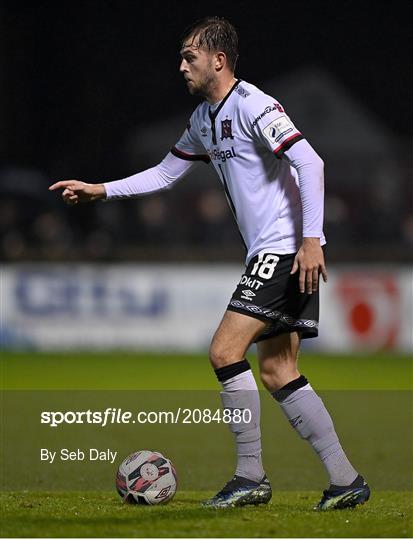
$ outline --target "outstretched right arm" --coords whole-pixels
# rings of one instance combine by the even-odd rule
[[[86,183],[78,180],[67,180],[57,182],[49,187],[51,191],[63,189],[62,196],[65,202],[70,205],[74,205],[80,202],[89,202],[102,199],[109,200],[115,199],[132,198],[171,187],[176,181],[188,174],[198,161],[188,160],[180,156],[178,157],[171,152],[156,166],[121,180],[97,184]]]

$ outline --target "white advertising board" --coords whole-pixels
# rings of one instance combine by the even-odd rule
[[[1,267],[1,348],[20,349],[61,350],[111,349],[185,351],[205,350],[243,271],[243,265],[10,265]],[[396,267],[382,270],[368,267],[330,267],[328,285],[321,284],[320,334],[318,339],[307,340],[306,346],[319,350],[346,352],[361,350],[413,350],[413,270]]]

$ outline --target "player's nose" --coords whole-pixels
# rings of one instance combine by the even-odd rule
[[[179,67],[179,71],[182,73],[185,73],[183,72],[187,71],[187,61],[186,63],[185,59],[182,59]]]

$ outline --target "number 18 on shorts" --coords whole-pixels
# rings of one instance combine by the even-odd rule
[[[299,291],[299,271],[292,275],[290,273],[294,262],[295,254],[280,255],[262,252],[250,261],[233,294],[227,309],[253,317],[268,323],[262,334],[256,338],[256,342],[273,337],[282,333],[299,332],[302,338],[309,338],[318,336],[319,304],[319,291],[309,295]]]

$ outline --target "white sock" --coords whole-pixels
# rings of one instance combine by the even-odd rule
[[[237,452],[237,465],[235,474],[242,477],[247,478],[256,482],[260,482],[264,475],[261,457],[260,407],[260,399],[258,389],[252,372],[250,369],[234,376],[226,380],[221,382],[223,389],[221,393],[221,397],[224,409],[240,409],[240,415],[233,415],[232,420],[228,425],[235,436]]]
[[[339,486],[346,486],[351,484],[358,475],[345,454],[334,428],[332,420],[320,397],[315,392],[305,378],[303,375],[282,389],[273,393],[292,426],[302,438],[308,441],[319,456],[329,475],[330,483]]]

